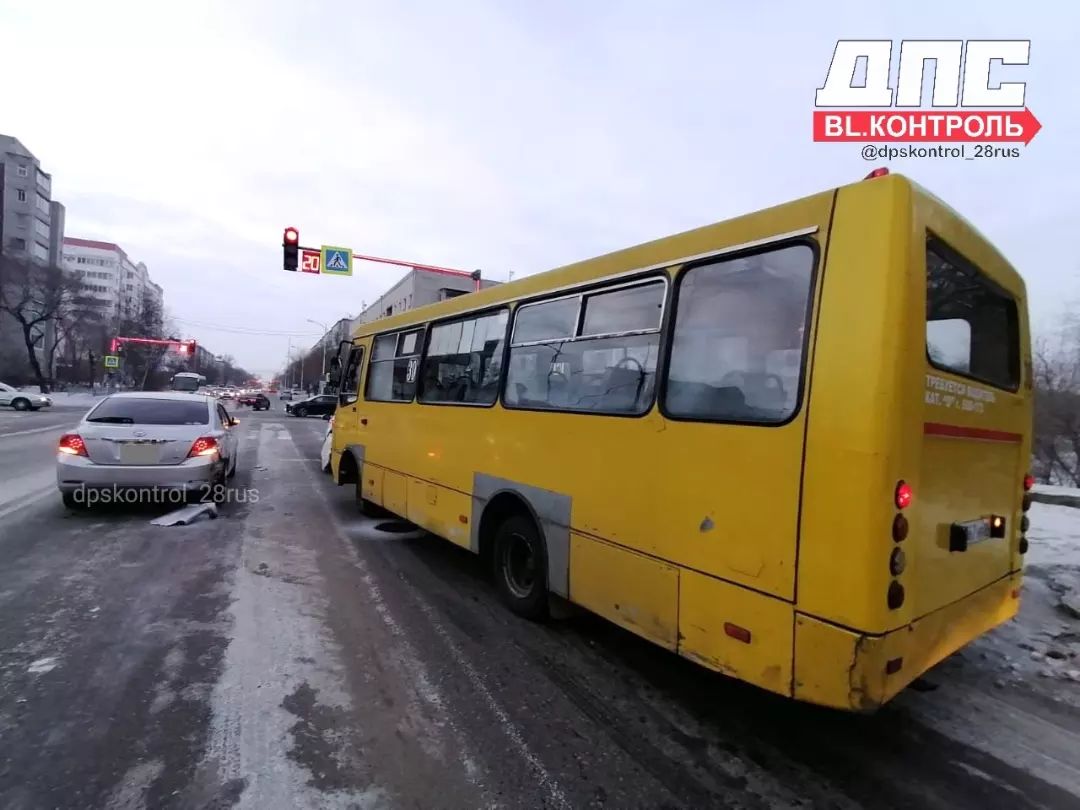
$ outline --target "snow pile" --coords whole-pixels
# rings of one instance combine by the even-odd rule
[[[1019,666],[1009,658],[1013,672],[1031,674],[1044,678],[1080,683],[1080,508],[1035,502],[1030,510],[1029,549],[1025,557],[1025,579],[1019,620],[1005,626],[999,636],[1027,654],[1027,660]]]
[[[1030,526],[1027,535],[1029,539],[1029,549],[1024,559],[1028,566],[1071,566],[1080,570],[1080,510],[1067,506],[1035,502],[1029,512]],[[1070,490],[1079,496],[1080,491]]]

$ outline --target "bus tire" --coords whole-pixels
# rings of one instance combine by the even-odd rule
[[[505,519],[496,530],[493,545],[493,563],[496,586],[503,601],[513,612],[528,619],[539,620],[546,618],[548,612],[546,551],[543,538],[530,516],[523,514],[514,514]]]

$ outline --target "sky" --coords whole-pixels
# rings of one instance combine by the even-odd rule
[[[164,287],[167,310],[183,334],[265,376],[282,369],[290,346],[315,343],[324,325],[357,313],[401,277],[403,268],[359,262],[351,279],[288,273],[282,269],[281,234],[287,224],[299,228],[302,244],[344,244],[356,252],[482,272],[497,281],[527,275],[853,182],[880,164],[908,175],[948,202],[987,235],[1025,277],[1035,330],[1055,322],[1080,295],[1080,261],[1064,237],[1080,224],[1080,111],[1075,90],[1075,51],[1080,42],[1080,8],[1072,4],[814,2],[543,2],[475,0],[397,2],[245,0],[170,3],[0,0],[0,132],[20,138],[53,177],[53,197],[67,205],[66,235],[117,242]],[[1044,127],[1018,159],[863,161],[859,144],[817,144],[811,138],[811,109],[840,39],[1031,39],[1030,66],[1009,69],[1008,80],[1027,82],[1027,103]]]

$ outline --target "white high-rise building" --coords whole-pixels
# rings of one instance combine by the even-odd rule
[[[86,295],[97,299],[106,317],[120,320],[140,318],[145,302],[154,308],[159,318],[163,316],[164,300],[162,288],[151,280],[145,263],[134,263],[116,243],[65,236],[63,254],[63,267],[79,276],[85,286]]]

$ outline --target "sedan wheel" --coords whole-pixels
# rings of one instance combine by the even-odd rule
[[[305,417],[307,414],[306,409],[299,407],[293,410],[293,415],[300,417]]]
[[[12,401],[12,406],[15,410],[20,411],[24,411],[29,410],[31,406],[29,400],[23,398],[19,398]]]

